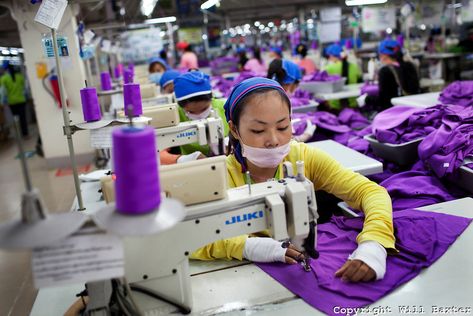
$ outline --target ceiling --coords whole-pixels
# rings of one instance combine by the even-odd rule
[[[263,23],[271,21],[289,20],[299,15],[302,10],[307,17],[311,16],[311,10],[316,10],[322,7],[341,5],[345,12],[351,12],[351,8],[346,7],[343,0],[221,0],[220,6],[211,8],[209,12],[209,24],[224,28],[228,23],[233,26],[259,21]],[[101,32],[99,26],[104,27],[114,24],[124,25],[143,21],[145,17],[140,13],[140,0],[69,0],[70,3],[79,5],[78,21],[83,19],[85,26]],[[201,26],[203,22],[203,15],[199,7],[205,0],[159,0],[150,18],[175,15],[178,19],[179,27],[194,26]],[[0,46],[21,47],[16,23],[11,17],[7,9],[1,5],[13,1],[24,1],[31,5],[28,0],[0,0]],[[112,31],[106,31],[118,34],[125,28],[116,28]],[[399,2],[402,0],[392,0],[389,2]]]

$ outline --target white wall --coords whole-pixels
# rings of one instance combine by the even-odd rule
[[[30,4],[26,1],[12,1],[17,2],[13,7],[13,16],[17,20],[22,46],[24,50],[26,68],[30,84],[45,156],[50,166],[57,164],[61,165],[67,162],[68,150],[67,141],[63,133],[63,122],[62,111],[58,108],[50,95],[44,89],[40,80],[36,74],[36,63],[43,62],[52,65],[54,60],[46,58],[43,53],[42,40],[43,34],[50,34],[50,30],[34,21],[34,17],[39,6]],[[84,80],[86,79],[84,65],[79,56],[78,40],[75,34],[77,27],[76,20],[72,12],[71,6],[68,6],[63,17],[58,33],[62,35],[67,36],[70,56],[68,61],[63,60],[63,76],[68,99],[70,104],[69,111],[72,124],[78,123],[83,121],[79,90],[84,86]],[[76,155],[86,154],[89,159],[92,152],[89,141],[89,133],[81,130],[73,135],[74,146]],[[52,66],[47,66],[49,71]]]

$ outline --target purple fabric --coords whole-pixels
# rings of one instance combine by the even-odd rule
[[[466,157],[473,154],[473,107],[467,107],[459,109],[458,107],[450,107],[454,109],[448,114],[443,117],[442,125],[426,137],[419,145],[418,151],[420,159],[439,177],[450,175],[462,165]]]
[[[473,81],[456,81],[446,87],[442,92],[439,97],[439,101],[443,104],[450,104],[464,106],[473,106]]]
[[[443,105],[438,105],[424,109],[416,108],[412,107],[400,106],[393,107],[379,113],[373,120],[372,129],[375,136],[378,141],[385,143],[397,144],[404,143],[417,139],[425,137],[437,129],[442,123],[443,118],[448,114],[451,113],[451,109]]]
[[[330,81],[337,81],[341,79],[341,77],[337,75],[330,75],[325,71],[318,71],[312,74],[308,75],[307,75],[303,77],[302,81],[306,82],[317,81],[325,81],[323,82]]]
[[[407,171],[399,173],[392,176],[380,183],[380,185],[386,188],[391,198],[393,207],[393,211],[397,211],[409,208],[413,208],[448,201],[455,199],[455,197],[451,195],[447,189],[440,181],[440,180],[433,176],[428,171],[416,170]]]
[[[376,84],[372,84],[366,83],[361,87],[361,91],[360,94],[367,94],[371,96],[377,96],[379,93],[379,86]]]
[[[214,59],[210,63],[210,67],[213,75],[219,75],[225,73],[239,72],[238,65],[238,58],[234,57],[222,57]]]
[[[313,98],[313,93],[312,93],[308,91],[297,89],[294,93],[290,98],[291,103],[292,107],[299,107],[303,106],[308,105]]]
[[[366,283],[351,283],[343,282],[338,278],[334,277],[334,273],[346,262],[347,258],[357,247],[356,238],[363,226],[363,218],[356,218],[350,219],[338,217],[333,218],[329,223],[318,225],[317,245],[320,255],[318,259],[311,261],[312,272],[305,272],[300,265],[288,265],[281,263],[275,263],[257,264],[260,268],[310,305],[329,315],[336,315],[334,307],[339,306],[355,308],[368,305],[378,300],[400,286],[416,277],[423,269],[428,267],[444,254],[449,247],[468,226],[472,219],[437,213],[409,210],[393,213],[394,226],[396,239],[396,248],[401,252],[397,255],[388,256],[386,274],[383,280]]]
[[[345,108],[340,113],[339,112],[338,119],[341,123],[349,126],[353,129],[359,130],[365,128],[370,124],[369,120],[364,117],[360,112],[354,109],[350,108]]]

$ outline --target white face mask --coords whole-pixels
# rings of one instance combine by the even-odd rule
[[[273,168],[277,167],[290,152],[290,142],[284,145],[274,148],[266,149],[268,148],[259,148],[253,147],[246,145],[240,140],[242,147],[242,155],[246,158],[252,163],[258,167],[263,168]]]
[[[210,105],[205,111],[199,114],[194,114],[187,112],[186,111],[186,115],[189,119],[194,120],[198,120],[207,118],[210,115],[212,108]]]

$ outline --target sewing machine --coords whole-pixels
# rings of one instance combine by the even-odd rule
[[[289,162],[284,165],[285,178],[256,184],[251,184],[227,190],[221,183],[226,177],[225,158],[221,156],[187,163],[188,167],[180,170],[181,175],[176,173],[172,174],[173,182],[166,191],[168,196],[184,199],[187,205],[185,219],[172,228],[156,235],[141,237],[124,237],[126,279],[131,283],[131,289],[162,299],[179,307],[182,311],[189,312],[193,307],[188,256],[196,249],[212,242],[231,237],[259,232],[266,230],[277,240],[288,240],[306,254],[305,259],[300,262],[301,268],[310,271],[309,258],[317,258],[316,243],[316,221],[318,217],[313,184],[305,178],[303,162],[297,162],[297,174],[293,172],[293,167]],[[205,187],[216,195],[223,197],[218,200],[194,204],[195,196],[186,199],[183,194],[189,195],[189,191],[195,184],[195,175],[205,170],[209,179]],[[97,302],[91,295],[91,306],[107,306],[108,302]],[[221,184],[216,187],[211,184],[216,181]],[[111,204],[106,208],[113,209],[115,204]],[[196,192],[204,189],[195,188]],[[97,295],[100,300],[104,295]]]

